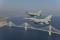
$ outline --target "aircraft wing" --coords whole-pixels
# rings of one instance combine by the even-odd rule
[[[24,18],[27,19],[33,20],[35,18]]]
[[[28,13],[28,15],[35,15],[32,13]]]

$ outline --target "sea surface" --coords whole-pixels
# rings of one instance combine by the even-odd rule
[[[5,26],[1,28],[0,29],[0,40],[60,40],[60,35],[58,34],[53,34],[53,32],[51,37],[50,35],[49,37],[48,32],[41,31],[30,29],[29,28],[26,32],[24,29],[25,28],[15,27],[11,27]],[[10,20],[16,24],[17,25],[23,24],[23,23],[27,21],[23,18],[19,17],[20,18],[14,17],[8,19]],[[60,17],[53,17],[53,23],[52,23],[54,27],[57,27],[55,28],[60,29]]]

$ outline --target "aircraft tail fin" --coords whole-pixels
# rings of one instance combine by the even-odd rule
[[[48,20],[46,21],[51,21],[52,17],[52,15],[50,15],[44,19]]]
[[[37,16],[40,16],[41,14],[41,10],[37,12]]]

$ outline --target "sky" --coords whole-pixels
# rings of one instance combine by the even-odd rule
[[[13,16],[11,17],[16,16],[25,16],[25,11],[33,11],[42,10],[42,14],[47,15],[51,14],[55,16],[60,16],[60,0],[0,0],[0,16]]]

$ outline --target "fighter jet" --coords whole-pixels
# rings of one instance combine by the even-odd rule
[[[28,15],[32,17],[36,16],[40,16],[41,14],[41,10],[36,13],[31,13],[25,12],[29,14]]]
[[[47,17],[42,19],[32,18],[25,18],[28,19],[32,22],[36,23],[37,24],[49,24],[51,22],[52,16],[53,15],[51,15],[47,16]]]

